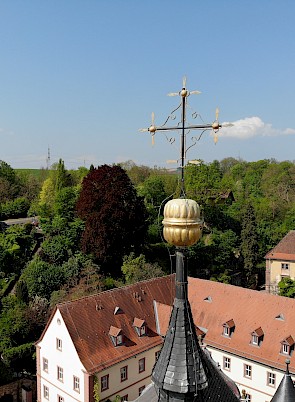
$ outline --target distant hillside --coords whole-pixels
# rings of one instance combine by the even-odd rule
[[[43,181],[48,177],[49,171],[45,169],[14,169],[18,175],[19,174],[29,176],[31,175],[32,176],[36,177],[38,180]]]

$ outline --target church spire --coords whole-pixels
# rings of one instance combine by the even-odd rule
[[[180,92],[169,94],[170,96],[179,95],[182,99],[178,107],[166,121],[166,123],[176,110],[181,110],[181,121],[178,125],[171,127],[161,126],[157,127],[152,119],[152,124],[149,128],[141,131],[150,131],[153,140],[156,131],[176,131],[180,130],[181,150],[180,160],[181,164],[181,185],[180,198],[171,200],[167,202],[164,209],[163,232],[165,240],[176,247],[176,293],[168,329],[163,346],[152,373],[152,381],[154,385],[140,396],[136,401],[175,402],[204,402],[208,401],[221,402],[235,402],[239,400],[217,367],[201,348],[198,341],[192,315],[190,304],[188,300],[188,281],[186,261],[186,248],[196,243],[201,235],[201,225],[199,205],[195,201],[186,198],[184,180],[184,166],[187,152],[186,143],[186,133],[195,130],[201,130],[200,138],[204,131],[211,130],[216,134],[221,127],[218,121],[218,113],[216,113],[216,120],[211,124],[187,125],[186,109],[188,96],[199,91],[188,91],[186,87],[186,79],[184,79],[182,88]],[[193,144],[194,146],[199,139],[194,139]]]
[[[286,371],[284,376],[280,384],[271,401],[272,402],[291,402],[295,401],[295,390],[293,382],[291,376],[289,372],[289,367],[290,361],[288,358],[286,361]]]

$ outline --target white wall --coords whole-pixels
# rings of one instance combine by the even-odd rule
[[[236,383],[241,393],[244,388],[247,394],[251,395],[252,397],[251,401],[256,402],[270,402],[283,377],[284,373],[278,370],[271,368],[250,360],[245,359],[235,355],[212,348],[208,344],[207,348],[210,352],[213,358],[220,366],[223,369],[223,358],[227,357],[231,359],[231,367],[230,371],[226,370],[222,371],[227,375]],[[275,373],[276,377],[275,387],[267,385],[267,372]],[[244,364],[250,365],[252,368],[252,379],[244,377]]]
[[[109,375],[109,389],[100,393],[102,402],[108,399],[114,400],[117,394],[121,396],[128,395],[128,400],[133,401],[139,396],[139,387],[150,385],[151,381],[150,377],[151,375],[152,369],[155,363],[155,353],[160,350],[161,346],[157,346],[153,348],[121,362],[101,372],[97,376],[99,385],[100,385],[102,376]],[[128,366],[128,379],[122,382],[121,383],[120,371],[120,367]],[[138,367],[138,361],[143,358],[145,358],[145,371],[140,373]]]
[[[84,372],[85,370],[79,359],[69,334],[59,311],[57,310],[42,340],[38,345],[40,348],[40,369],[41,401],[44,402],[48,401],[43,397],[43,385],[46,385],[49,389],[49,400],[52,401],[57,402],[58,395],[63,397],[66,402],[84,401]],[[80,392],[75,391],[73,388],[73,376],[80,378]],[[63,367],[63,382],[59,381],[57,378],[57,366]],[[62,339],[62,349],[60,352],[56,347],[56,338]],[[48,374],[43,369],[43,357],[48,359]]]

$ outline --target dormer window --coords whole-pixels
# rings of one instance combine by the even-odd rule
[[[261,327],[260,327],[251,333],[251,344],[255,346],[260,346],[261,341],[262,342],[264,335],[264,333]]]
[[[294,348],[294,338],[293,340],[292,336],[290,336],[286,338],[281,342],[281,353],[285,355],[291,355],[292,352]]]
[[[252,336],[252,344],[254,345],[258,345],[258,336],[254,334]]]
[[[123,338],[122,329],[112,326],[111,326],[109,331],[109,335],[111,339],[114,346],[119,346],[123,344]]]
[[[137,318],[134,318],[133,324],[133,328],[134,326],[136,332],[139,337],[147,335],[147,326],[145,321],[141,319]]]
[[[233,319],[231,319],[223,324],[223,336],[227,337],[231,337],[233,332],[234,332],[235,327],[235,323],[234,323]]]

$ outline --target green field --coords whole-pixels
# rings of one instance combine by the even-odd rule
[[[37,179],[44,180],[48,177],[49,171],[45,169],[13,169],[15,170],[17,174],[23,175],[30,176],[30,175],[36,177]]]

